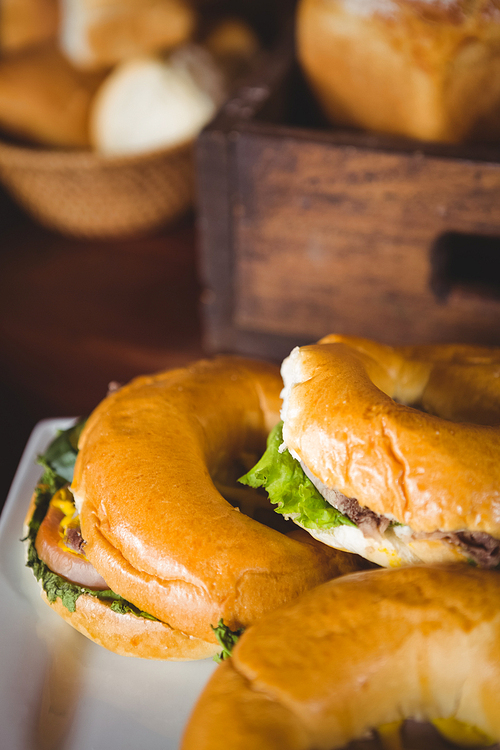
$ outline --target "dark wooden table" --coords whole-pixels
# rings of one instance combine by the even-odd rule
[[[194,222],[192,216],[150,237],[117,241],[95,241],[70,239],[44,229],[31,220],[2,193],[0,197],[0,400],[1,436],[0,509],[3,504],[24,446],[34,425],[44,417],[86,415],[105,394],[110,381],[126,382],[135,375],[184,364],[202,356],[199,310],[200,291],[196,271],[196,248]]]

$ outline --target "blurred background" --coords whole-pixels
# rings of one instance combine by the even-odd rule
[[[367,13],[359,3],[328,0],[214,0],[3,0],[0,10],[0,409],[2,424],[0,499],[3,503],[28,436],[40,418],[87,415],[106,394],[108,385],[223,351],[280,361],[293,347],[332,332],[369,336],[391,344],[449,341],[499,345],[500,336],[500,21],[482,14],[435,12],[443,4],[388,0],[386,12]]]
[[[0,507],[4,501],[24,445],[36,421],[50,416],[87,414],[105,396],[109,381],[125,382],[139,373],[183,365],[203,355],[195,209],[194,138],[277,36],[282,20],[292,12],[285,4],[238,0],[106,2],[71,3],[54,0],[5,0],[0,10],[0,183],[0,410],[2,423],[0,489]]]

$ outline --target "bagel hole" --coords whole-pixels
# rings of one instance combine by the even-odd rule
[[[456,745],[445,739],[435,728],[431,723],[412,720],[406,720],[403,724],[401,732],[401,750],[450,750],[450,748],[464,748],[464,745]],[[377,732],[375,731],[371,737],[364,738],[352,741],[343,750],[389,750],[389,745],[384,746],[383,742]],[[474,745],[475,750],[486,750],[486,746],[490,750],[500,750],[500,743],[492,745],[484,746]]]
[[[284,534],[297,529],[296,524],[287,520],[281,515],[275,511],[275,506],[269,500],[267,493],[262,489],[255,489],[239,483],[238,478],[242,476],[257,463],[259,456],[255,455],[245,454],[234,461],[221,472],[211,478],[217,489],[227,502],[244,514],[261,523],[279,532]]]

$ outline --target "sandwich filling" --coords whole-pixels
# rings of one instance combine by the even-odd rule
[[[412,543],[423,541],[439,541],[459,549],[472,563],[485,568],[495,568],[500,566],[500,541],[487,533],[466,531],[448,532],[437,530],[430,533],[417,532],[390,516],[378,514],[360,504],[356,498],[350,498],[324,484],[301,462],[290,453],[283,442],[282,422],[269,435],[266,451],[258,463],[238,481],[255,488],[262,487],[267,491],[270,501],[278,506],[275,510],[309,531],[317,538],[336,547],[361,554],[375,562],[380,562],[379,551],[383,551],[382,564],[386,564],[387,547],[407,562],[416,562],[420,559],[410,551]],[[393,564],[401,564],[396,559]]]
[[[44,473],[35,491],[33,512],[28,524],[28,533],[24,541],[28,542],[27,566],[31,568],[36,578],[41,584],[50,604],[59,598],[68,611],[75,612],[77,599],[83,594],[94,596],[108,603],[112,610],[121,614],[132,614],[152,620],[156,619],[111,590],[85,556],[83,539],[81,535],[78,514],[68,484],[72,479],[79,435],[84,425],[84,420],[66,431],[62,431],[38,460],[44,468]]]

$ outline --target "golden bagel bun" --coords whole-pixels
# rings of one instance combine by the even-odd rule
[[[407,718],[436,723],[449,736],[452,732],[482,738],[482,745],[500,741],[500,713],[497,706],[500,687],[500,574],[469,566],[415,566],[395,571],[383,570],[361,572],[325,583],[263,619],[243,635],[230,658],[214,673],[193,712],[181,746],[182,750],[219,750],[226,746],[234,750],[333,750]]]
[[[192,637],[170,627],[165,623],[130,614],[115,613],[107,603],[93,596],[83,594],[76,600],[76,612],[70,612],[59,599],[52,603],[48,601],[46,594],[42,590],[42,597],[47,604],[70,625],[92,641],[117,654],[147,659],[179,661],[202,659],[213,656],[221,649],[217,644]]]
[[[281,381],[277,367],[235,357],[223,357],[184,368],[139,378],[108,396],[92,413],[81,435],[72,488],[80,517],[86,556],[113,591],[184,636],[207,642],[212,648],[216,641],[212,628],[222,620],[232,631],[249,625],[266,613],[329,578],[363,567],[364,561],[317,543],[308,534],[288,536],[250,518],[223,498],[213,482],[224,484],[235,462],[248,460],[263,448],[268,431],[279,419]],[[168,658],[179,658],[175,643]]]
[[[172,48],[189,40],[193,34],[196,22],[196,15],[191,5],[183,0],[61,0],[61,17],[60,44],[63,51],[75,66],[87,69],[108,68],[121,61],[136,56],[160,50]]]
[[[162,622],[133,614],[114,611],[106,599],[100,599],[89,593],[81,593],[76,600],[74,612],[67,608],[59,597],[52,601],[48,597],[41,582],[39,581],[43,601],[69,624],[78,631],[97,644],[119,655],[159,660],[170,660],[179,661],[201,659],[213,656],[220,650],[220,646],[185,634]],[[23,537],[28,538],[29,525],[36,508],[36,494],[34,493],[25,519]],[[41,560],[37,535],[36,546]]]
[[[0,7],[0,49],[2,54],[11,53],[55,38],[58,30],[58,5],[57,0],[2,0]]]
[[[300,0],[297,21],[298,56],[304,72],[327,116],[335,124],[435,141],[458,142],[471,138],[497,140],[500,136],[500,17],[498,3],[493,0],[377,0]]]
[[[102,75],[83,73],[74,69],[55,47],[48,44],[0,59],[0,128],[20,138],[25,138],[43,145],[59,147],[85,147],[90,145],[88,119],[91,100],[102,81]]]
[[[296,348],[283,363],[283,441],[325,499],[340,509],[355,504],[355,512],[366,514],[356,526],[342,525],[327,531],[307,529],[317,538],[340,549],[356,552],[380,565],[398,566],[407,563],[468,560],[489,568],[498,565],[500,551],[500,349],[462,345],[388,346],[356,337],[332,335],[311,346]]]

